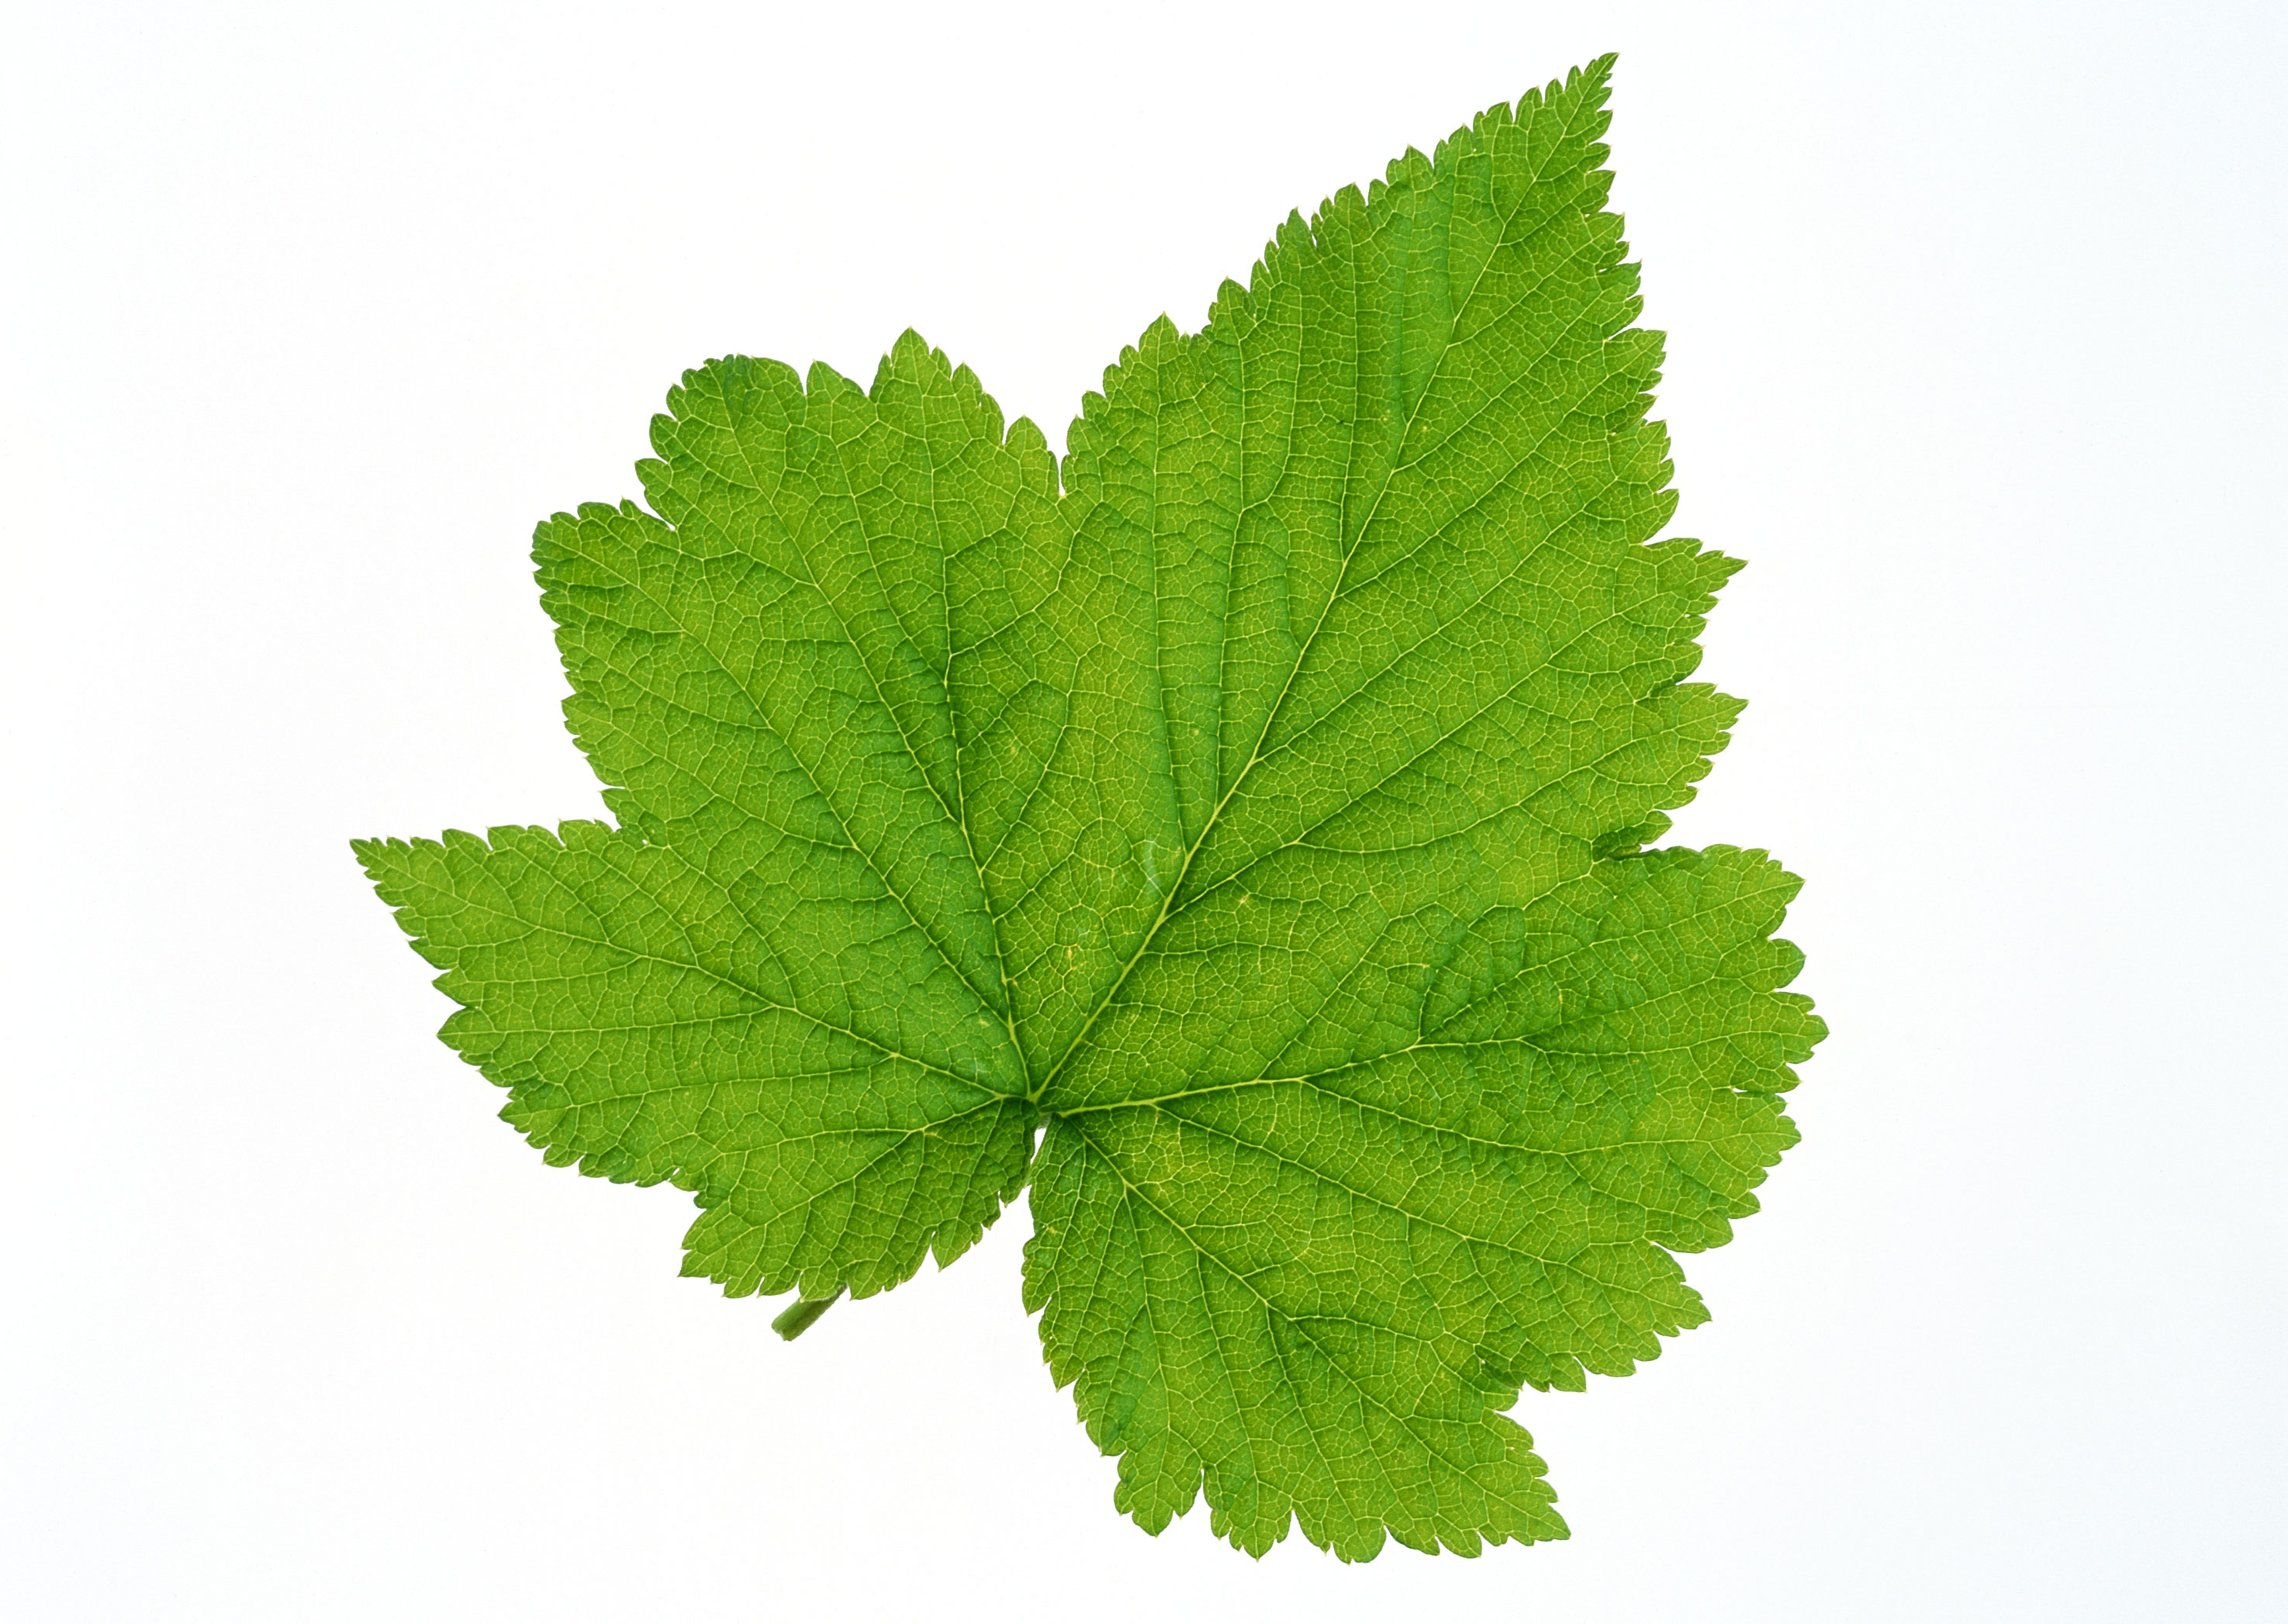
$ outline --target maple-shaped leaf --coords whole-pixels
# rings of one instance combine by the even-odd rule
[[[1702,618],[1735,563],[1660,530],[1672,511],[1664,432],[1645,416],[1660,359],[1606,194],[1607,58],[1283,226],[1245,287],[1226,282],[1201,333],[1156,321],[1085,400],[1061,465],[1029,421],[1007,425],[974,376],[908,332],[864,391],[827,368],[729,357],[685,375],[639,469],[647,505],[587,506],[541,526],[535,555],[573,690],[566,713],[618,820],[355,847],[459,1010],[441,1035],[510,1095],[504,1115],[556,1165],[695,1194],[685,1270],[743,1294],[800,1292],[791,1332],[841,1293],[863,1298],[957,1256],[1029,1184],[1025,1301],[1093,1439],[1121,1460],[1117,1503],[1154,1533],[1205,1493],[1217,1532],[1259,1554],[1294,1526],[1342,1557],[1562,1536],[1542,1464],[1505,1411],[1520,1392],[1626,1372],[1706,1312],[1672,1255],[1721,1244],[1795,1133],[1776,1099],[1823,1033],[1775,930],[1798,883],[1756,852],[1644,850],[1721,746],[1739,703],[1692,682]]]

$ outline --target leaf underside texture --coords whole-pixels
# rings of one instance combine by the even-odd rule
[[[1196,335],[1156,321],[1085,400],[1064,458],[910,331],[863,389],[828,369],[729,357],[684,375],[639,470],[646,504],[588,505],[540,527],[535,558],[573,691],[565,710],[617,820],[357,844],[357,855],[459,1008],[441,1035],[509,1095],[504,1115],[556,1165],[696,1196],[684,1271],[744,1293],[870,1295],[961,1253],[1029,1185],[1024,1300],[1092,1439],[1120,1460],[1117,1504],[1156,1533],[1204,1493],[1217,1533],[1259,1555],[1295,1527],[1343,1557],[1563,1536],[1542,1463],[1506,1410],[1520,1394],[1626,1372],[1707,1313],[1672,1255],[1721,1244],[1795,1133],[1777,1101],[1824,1028],[1789,984],[1800,955],[1771,936],[1799,883],[1758,852],[1643,850],[1690,795],[1741,707],[1690,676],[1704,615],[1736,563],[1660,531],[1673,510],[1664,431],[1645,416],[1661,357],[1606,193],[1607,58],[1283,225],[1245,286],[1227,281]]]

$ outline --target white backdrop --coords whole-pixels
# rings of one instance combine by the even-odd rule
[[[4,541],[4,1113],[0,1128],[0,1613],[28,1620],[780,1619],[2260,1620],[2288,1616],[2284,1136],[2281,320],[2287,28],[2272,5],[1076,5],[1002,6],[12,5],[0,23],[0,535]],[[764,1304],[676,1277],[688,1199],[551,1171],[495,1117],[497,1093],[431,1037],[449,1009],[350,860],[348,837],[601,815],[528,571],[533,523],[578,501],[632,495],[648,418],[680,368],[730,350],[833,364],[860,380],[909,322],[1061,441],[1080,393],[1159,311],[1191,327],[1285,214],[1607,48],[1621,51],[1611,146],[1653,326],[1667,329],[1681,529],[1752,561],[1713,619],[1705,671],[1752,708],[1673,840],[1768,845],[1810,880],[1790,924],[1832,1034],[1794,1098],[1804,1136],[1731,1248],[1687,1262],[1716,1315],[1636,1377],[1522,1402],[1575,1533],[1569,1544],[1342,1567],[1296,1539],[1254,1564],[1188,1519],[1155,1542],[1112,1511],[1113,1476],[1050,1382],[1017,1290],[1021,1208],[969,1256],[781,1344]]]

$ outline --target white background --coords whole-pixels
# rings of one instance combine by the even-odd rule
[[[2272,5],[1128,5],[1124,6],[10,6],[0,29],[0,527],[4,544],[4,1095],[0,1119],[0,1614],[20,1620],[791,1619],[2251,1620],[2288,1617],[2283,772],[2283,12]],[[1790,924],[1833,1034],[1794,1097],[1804,1136],[1730,1249],[1687,1262],[1716,1315],[1635,1377],[1522,1402],[1575,1533],[1569,1544],[1343,1567],[1296,1539],[1254,1564],[1190,1518],[1155,1542],[1112,1511],[1113,1477],[1049,1382],[1017,1289],[1021,1208],[965,1260],[780,1343],[764,1304],[676,1277],[688,1199],[552,1171],[494,1116],[497,1094],[430,1035],[449,1010],[350,860],[349,837],[600,815],[525,557],[533,523],[578,501],[632,495],[648,418],[680,368],[730,350],[832,364],[861,380],[910,322],[1060,443],[1082,390],[1161,310],[1190,327],[1283,215],[1607,48],[1622,51],[1610,144],[1667,375],[1684,531],[1752,560],[1713,621],[1705,671],[1752,705],[1675,840],[1768,845],[1810,880]]]

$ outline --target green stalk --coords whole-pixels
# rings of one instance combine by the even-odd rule
[[[833,1294],[822,1299],[812,1298],[799,1299],[775,1316],[770,1325],[784,1340],[792,1341],[816,1321],[844,1294],[838,1287]]]

